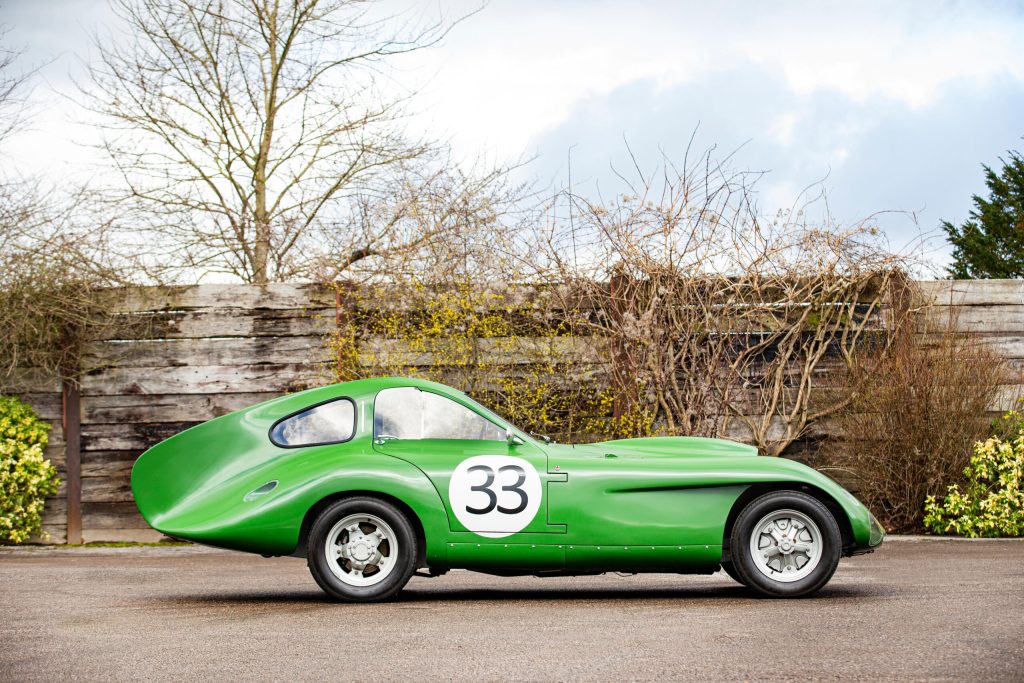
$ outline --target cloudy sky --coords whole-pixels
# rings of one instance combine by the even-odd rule
[[[544,185],[566,183],[570,155],[574,186],[608,193],[617,189],[612,167],[625,168],[625,140],[647,168],[657,162],[661,151],[679,160],[694,129],[697,146],[732,152],[737,167],[768,172],[759,185],[759,204],[767,212],[791,206],[803,188],[820,181],[835,219],[847,224],[884,211],[878,219],[896,248],[931,230],[943,219],[961,221],[971,208],[971,194],[984,191],[980,164],[996,165],[1004,151],[1024,147],[1024,2],[755,3],[599,0],[496,0],[459,26],[439,48],[403,58],[394,78],[417,91],[415,125],[452,142],[460,158],[533,159],[523,171]],[[73,102],[59,97],[89,54],[89,31],[107,28],[111,18],[103,0],[2,0],[0,22],[12,27],[7,43],[27,48],[23,63],[49,61],[34,94],[38,106],[35,126],[12,144],[3,163],[60,177],[74,171],[91,153],[76,144],[90,133],[67,122],[76,117]],[[439,4],[452,17],[468,11],[476,4],[459,0]],[[942,262],[941,239],[932,257]]]

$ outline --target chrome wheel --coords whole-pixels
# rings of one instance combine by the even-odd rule
[[[347,585],[361,587],[372,586],[381,582],[393,571],[398,553],[398,543],[396,534],[388,524],[379,517],[369,514],[354,514],[345,517],[335,524],[327,535],[324,550],[328,565],[334,576]]]
[[[750,539],[750,552],[753,563],[760,573],[773,580],[787,583],[797,581],[811,574],[821,559],[823,541],[819,528],[807,514],[791,509],[781,509],[767,514],[754,526]]]

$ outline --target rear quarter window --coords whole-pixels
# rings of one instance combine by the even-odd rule
[[[270,430],[270,439],[277,446],[289,448],[339,443],[351,440],[355,431],[355,405],[349,398],[341,398],[313,406],[278,420]]]

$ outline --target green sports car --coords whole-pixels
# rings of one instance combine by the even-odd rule
[[[458,391],[440,384],[403,377],[352,381],[280,397],[197,425],[145,451],[132,470],[132,490],[141,514],[152,527],[172,537],[268,556],[292,555],[306,558],[313,577],[326,593],[341,601],[385,600],[401,590],[413,574],[437,576],[457,567],[503,576],[520,575],[554,576],[618,572],[712,573],[720,569],[759,594],[780,597],[804,596],[821,588],[832,576],[841,557],[870,551],[882,542],[885,531],[855,496],[815,470],[787,459],[759,457],[753,447],[725,440],[684,437],[642,438],[563,446],[532,437]]]

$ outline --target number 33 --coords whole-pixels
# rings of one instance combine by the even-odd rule
[[[514,507],[507,507],[498,504],[498,497],[492,487],[496,477],[494,469],[485,465],[476,465],[469,468],[469,472],[483,472],[486,480],[481,484],[471,486],[470,490],[474,492],[482,492],[488,496],[488,504],[481,508],[465,505],[466,511],[472,514],[479,515],[487,514],[494,510],[504,514],[516,514],[521,512],[527,507],[528,497],[525,491],[521,488],[526,480],[526,474],[523,468],[517,465],[508,465],[498,468],[498,475],[508,471],[516,473],[517,477],[515,483],[502,485],[500,490],[516,493],[519,497],[519,503]]]

